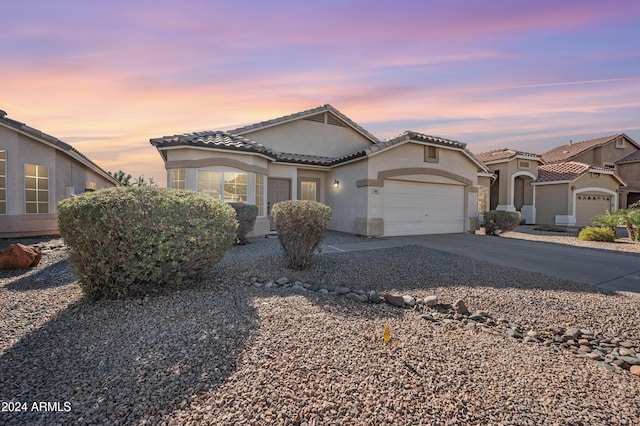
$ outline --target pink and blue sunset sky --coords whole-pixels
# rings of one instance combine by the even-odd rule
[[[68,142],[105,169],[152,177],[162,187],[167,182],[161,157],[149,143],[149,138],[203,130],[224,130],[296,112],[329,103],[381,139],[411,130],[465,142],[474,153],[506,146],[539,154],[564,143],[624,132],[640,143],[640,2],[629,0],[590,1],[442,0],[351,1],[331,0],[310,3],[290,0],[252,1],[76,0],[1,1],[0,21],[4,36],[0,39],[0,107],[12,118]]]

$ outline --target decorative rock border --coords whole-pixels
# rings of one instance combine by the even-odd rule
[[[585,328],[571,327],[567,328],[551,326],[542,331],[532,330],[524,331],[521,326],[503,318],[496,318],[487,311],[470,312],[463,300],[458,300],[452,304],[440,303],[438,296],[432,295],[422,299],[417,299],[409,295],[378,294],[377,292],[340,286],[331,289],[324,284],[311,284],[298,281],[292,281],[287,277],[281,277],[273,280],[252,277],[250,281],[241,281],[242,285],[268,289],[287,289],[316,292],[323,295],[341,296],[362,303],[379,304],[383,302],[399,308],[412,309],[421,314],[421,319],[440,324],[451,324],[459,322],[464,325],[465,329],[499,335],[505,335],[521,341],[525,344],[537,344],[558,350],[567,350],[579,357],[601,362],[610,369],[619,368],[627,370],[632,374],[640,377],[640,344],[618,338],[609,338]]]

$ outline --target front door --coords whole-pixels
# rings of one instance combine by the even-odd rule
[[[290,200],[291,198],[291,179],[268,178],[268,188],[267,205],[268,215],[270,222],[270,230],[275,230],[275,226],[272,219],[271,214],[271,209],[273,205],[281,201]]]

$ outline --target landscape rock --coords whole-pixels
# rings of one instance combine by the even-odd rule
[[[8,247],[0,254],[0,269],[3,270],[28,269],[30,267],[37,266],[41,259],[41,252],[37,247],[27,246],[19,243],[8,245]]]
[[[279,277],[275,282],[276,284],[281,286],[289,283],[289,278],[285,277]]]
[[[454,309],[456,313],[464,315],[469,315],[470,313],[465,303],[461,298],[454,303]]]
[[[438,296],[434,295],[430,295],[432,296],[427,296],[423,301],[424,304],[429,307],[432,307],[438,304]]]
[[[416,299],[409,295],[403,295],[402,297],[406,306],[410,307],[414,307],[416,304]]]
[[[631,374],[635,375],[636,376],[640,376],[640,366],[638,365],[633,365],[629,370]]]
[[[370,302],[376,304],[378,304],[382,302],[382,300],[380,296],[374,291],[370,291],[368,297]]]
[[[351,289],[349,287],[339,286],[340,287],[336,287],[334,291],[339,295],[345,295],[351,293]]]
[[[365,295],[361,295],[357,293],[353,292],[351,292],[345,295],[346,298],[352,300],[360,302],[366,302],[368,301],[368,297]]]
[[[405,305],[405,301],[403,297],[389,294],[385,294],[383,298],[387,301],[386,302],[394,306],[400,307],[404,307]]]

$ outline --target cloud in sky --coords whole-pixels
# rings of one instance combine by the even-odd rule
[[[233,128],[330,103],[382,139],[409,129],[463,141],[475,152],[505,146],[541,152],[568,140],[625,131],[640,143],[640,4],[619,0],[606,2],[585,0],[521,2],[505,1],[420,0],[382,1],[329,0],[311,5],[296,1],[183,1],[155,0],[98,2],[81,0],[35,1],[3,4],[1,52],[0,106],[9,116],[69,142],[104,168],[151,176],[158,182],[166,181],[162,161],[149,142],[149,138],[200,130]]]

